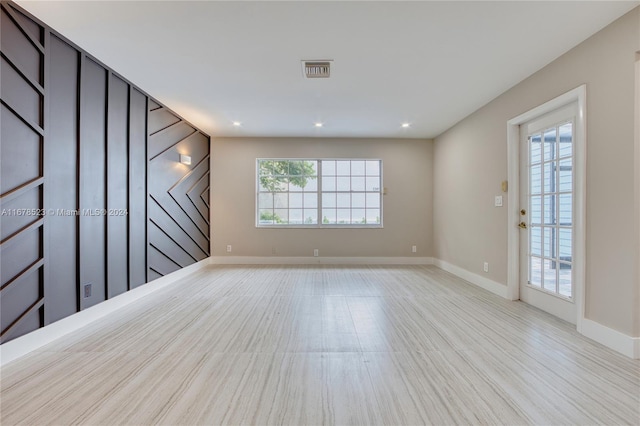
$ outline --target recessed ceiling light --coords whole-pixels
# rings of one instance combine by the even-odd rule
[[[232,125],[233,123],[233,127],[234,126],[238,127],[241,126],[242,123],[238,121],[233,121]]]
[[[403,128],[408,128],[410,127],[410,123],[406,122],[404,123],[402,123],[401,126]]]
[[[314,123],[314,126],[318,128],[319,128],[323,127],[323,123],[321,122],[318,122]]]

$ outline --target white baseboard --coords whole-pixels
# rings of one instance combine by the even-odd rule
[[[507,286],[486,278],[440,259],[433,258],[433,263],[432,264],[465,280],[475,285],[502,297],[506,299],[508,295]]]
[[[597,322],[585,318],[582,320],[581,333],[585,336],[624,355],[633,359],[640,359],[640,337],[632,337],[618,331],[605,326]]]
[[[3,366],[68,334],[104,317],[125,306],[173,283],[210,264],[209,258],[208,258],[162,277],[110,299],[64,318],[58,321],[0,345],[0,366]]]
[[[310,257],[302,256],[298,257],[260,256],[212,256],[210,262],[217,265],[315,265],[319,264],[328,265],[363,265],[367,264],[390,265],[432,265],[434,260],[430,257]]]

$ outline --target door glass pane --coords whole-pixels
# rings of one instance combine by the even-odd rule
[[[543,271],[544,275],[543,288],[551,292],[556,292],[556,273],[557,271],[556,266],[556,262],[546,259],[543,262]]]
[[[535,257],[530,257],[530,273],[529,284],[538,287],[542,287],[542,259]]]
[[[572,155],[572,147],[573,143],[572,132],[572,123],[568,123],[559,127],[559,157],[566,157]]]
[[[542,160],[541,137],[542,139],[541,133],[530,137],[530,160],[531,164],[536,164],[541,162]]]
[[[531,167],[530,176],[530,188],[531,194],[540,194],[542,191],[542,179],[541,181],[542,173],[542,165],[538,164]]]
[[[551,225],[555,224],[555,195],[548,195],[543,197],[544,206],[543,204],[544,216],[544,225]]]
[[[542,256],[542,228],[538,227],[532,227],[530,235],[530,239],[531,253],[533,255]]]
[[[545,130],[543,144],[544,156],[543,160],[547,161],[555,159],[556,141],[556,128]]]
[[[559,272],[559,293],[564,296],[568,297],[572,297],[572,267],[570,263],[561,262]]]
[[[573,214],[573,124],[569,122],[547,129],[543,132],[529,135],[529,187],[528,198],[530,224],[528,232],[529,244],[529,284],[553,293],[572,298],[572,265],[573,257],[572,236]]]
[[[558,211],[559,215],[558,219],[559,225],[564,226],[572,226],[572,194],[570,193],[568,194],[560,194],[558,198],[559,198],[559,207]]]
[[[538,224],[538,225],[542,223],[542,196],[532,196],[530,200],[530,220],[532,224]]]
[[[558,180],[559,178],[558,187],[558,191],[563,192],[568,192],[572,191],[572,179],[573,175],[572,170],[572,158],[568,158],[560,161],[559,166]]]
[[[555,192],[556,184],[556,179],[555,172],[557,161],[552,161],[552,162],[544,164],[544,192],[547,193]]]

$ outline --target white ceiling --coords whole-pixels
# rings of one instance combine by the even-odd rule
[[[271,1],[123,1],[17,1],[20,5],[212,136],[290,136],[430,138],[434,137],[636,6],[640,1],[537,1],[461,2],[412,1],[408,2],[322,1],[275,2]],[[303,80],[300,61],[304,59],[334,59],[330,80]],[[314,128],[316,120],[325,123],[322,129]],[[403,121],[412,123],[409,129],[400,128]],[[241,127],[233,127],[232,121],[242,121]]]

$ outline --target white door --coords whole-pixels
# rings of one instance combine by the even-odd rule
[[[520,296],[521,300],[574,324],[576,323],[575,282],[575,196],[575,132],[578,107],[577,102],[520,125],[520,132]]]

